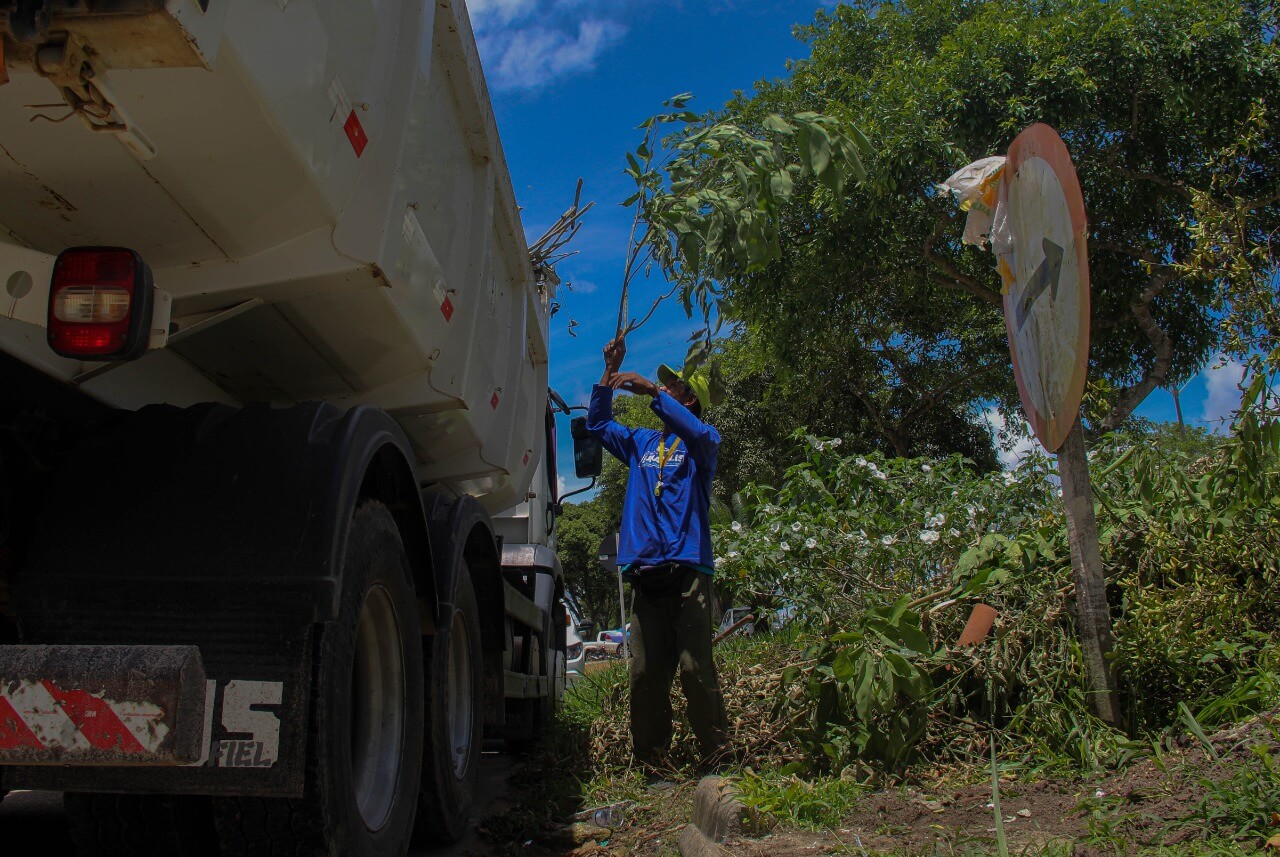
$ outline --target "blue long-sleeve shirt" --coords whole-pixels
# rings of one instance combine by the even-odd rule
[[[709,573],[713,566],[709,513],[712,482],[716,466],[721,435],[665,392],[658,394],[650,407],[672,431],[665,433],[646,428],[630,429],[614,421],[611,387],[596,385],[588,409],[587,428],[609,452],[629,466],[629,477],[623,508],[617,563],[622,566],[643,566],[675,561],[695,566]],[[662,495],[654,496],[659,477],[659,444],[663,442],[670,456],[661,472]],[[670,449],[678,437],[680,442],[673,453]]]

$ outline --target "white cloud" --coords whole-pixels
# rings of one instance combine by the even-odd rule
[[[538,0],[470,0],[467,6],[473,25],[478,33],[497,27],[501,27],[529,16],[536,8]]]
[[[1244,372],[1243,365],[1231,359],[1220,357],[1201,373],[1205,377],[1206,396],[1202,406],[1201,419],[1215,431],[1225,432],[1233,415],[1240,405],[1241,393],[1239,388]]]
[[[583,279],[574,279],[571,282],[573,292],[581,294],[591,294],[597,291],[597,285],[591,281]]]
[[[485,36],[481,41],[481,52],[488,62],[491,85],[498,90],[536,90],[564,76],[593,68],[599,56],[622,38],[627,29],[621,23],[609,20],[589,19],[578,23],[576,33],[538,24]]]
[[[996,442],[998,459],[1005,470],[1013,469],[1028,453],[1035,449],[1036,443],[1031,427],[1024,419],[1019,418],[1018,423],[1011,427],[1003,412],[993,405],[983,411],[982,420],[988,425]]]
[[[580,480],[573,476],[568,477],[561,475],[558,479],[558,491],[557,496],[562,498],[570,492],[586,487],[590,484],[590,480]],[[591,499],[595,496],[594,492],[586,492],[570,499],[570,503],[584,502]],[[565,464],[572,470],[572,458]]]
[[[602,53],[618,42],[628,32],[624,22],[636,0],[470,0],[469,7],[490,86],[496,91],[534,91],[571,74],[592,70]]]

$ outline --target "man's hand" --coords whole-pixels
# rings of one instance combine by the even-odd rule
[[[605,368],[600,383],[601,387],[610,385],[610,380],[620,368],[626,353],[625,337],[617,337],[608,343],[603,350]]]
[[[608,379],[608,385],[615,390],[624,390],[631,393],[656,397],[659,392],[658,386],[648,379],[635,372],[615,373]]]
[[[625,338],[618,337],[612,340],[605,346],[603,352],[606,371],[611,374],[618,372],[625,357],[626,351]]]

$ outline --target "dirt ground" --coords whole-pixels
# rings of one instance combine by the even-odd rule
[[[1195,820],[1206,794],[1206,782],[1227,780],[1256,758],[1255,747],[1280,754],[1280,715],[1273,713],[1211,737],[1212,752],[1193,738],[1158,759],[1146,758],[1118,773],[1093,779],[1022,781],[1008,775],[1001,782],[1001,810],[1010,853],[1034,853],[1046,845],[1060,844],[1054,851],[1080,857],[1100,857],[1142,845],[1173,845],[1208,833],[1221,840],[1235,837],[1228,825],[1206,832]],[[957,787],[927,783],[870,793],[858,802],[837,828],[817,833],[776,828],[762,836],[733,838],[725,846],[730,853],[747,857],[796,857],[818,854],[915,854],[994,853],[996,837],[990,781]],[[489,819],[491,850],[482,853],[570,857],[617,855],[668,857],[678,854],[677,839],[690,817],[695,775],[671,772],[671,780],[658,783],[622,806],[623,823],[607,831],[591,824],[593,807],[576,806],[573,815],[525,820],[518,838],[502,823],[503,807]],[[1260,825],[1271,831],[1241,838],[1246,849],[1263,848],[1266,836],[1280,829],[1280,800],[1278,792]]]
[[[1236,774],[1259,746],[1272,754],[1280,750],[1275,730],[1280,727],[1280,717],[1274,714],[1212,736],[1215,759],[1200,742],[1189,742],[1159,760],[1145,759],[1114,775],[1093,780],[1020,782],[1011,778],[1001,782],[1001,810],[1010,853],[1033,852],[1056,841],[1075,857],[1099,857],[1137,846],[1175,845],[1206,834],[1221,839],[1235,838],[1231,829],[1207,830],[1195,820],[1206,793],[1205,780],[1219,782]],[[730,852],[754,857],[795,857],[820,853],[868,853],[885,852],[935,854],[993,851],[996,838],[991,786],[988,782],[951,790],[904,789],[870,794],[836,830],[820,833],[779,830],[759,839],[737,838],[729,843]],[[1260,823],[1274,833],[1280,831],[1280,793],[1273,795]],[[1241,837],[1242,847],[1263,848],[1266,836],[1254,834]]]

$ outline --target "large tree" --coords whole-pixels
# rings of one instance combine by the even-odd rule
[[[763,84],[705,122],[737,128],[762,141],[777,137],[780,117],[813,110],[856,125],[870,141],[863,155],[866,177],[851,188],[837,188],[799,172],[783,180],[787,197],[777,208],[776,253],[751,259],[729,254],[685,203],[692,192],[734,185],[732,175],[713,168],[725,151],[700,151],[702,168],[687,171],[649,203],[650,239],[694,306],[718,298],[766,344],[780,366],[817,371],[815,388],[850,394],[897,451],[916,453],[910,434],[925,416],[941,409],[972,425],[981,401],[1016,402],[1003,330],[999,281],[990,254],[961,244],[962,216],[935,184],[956,168],[985,155],[1003,153],[1021,128],[1044,121],[1060,131],[1076,163],[1088,211],[1093,300],[1091,367],[1092,429],[1115,429],[1151,391],[1195,374],[1222,344],[1222,322],[1245,296],[1274,307],[1271,282],[1278,256],[1272,237],[1280,228],[1280,153],[1272,130],[1280,103],[1280,64],[1274,3],[1253,0],[903,0],[893,3],[864,1],[823,12],[801,33],[813,50],[784,80]],[[686,139],[703,132],[691,124]]]

